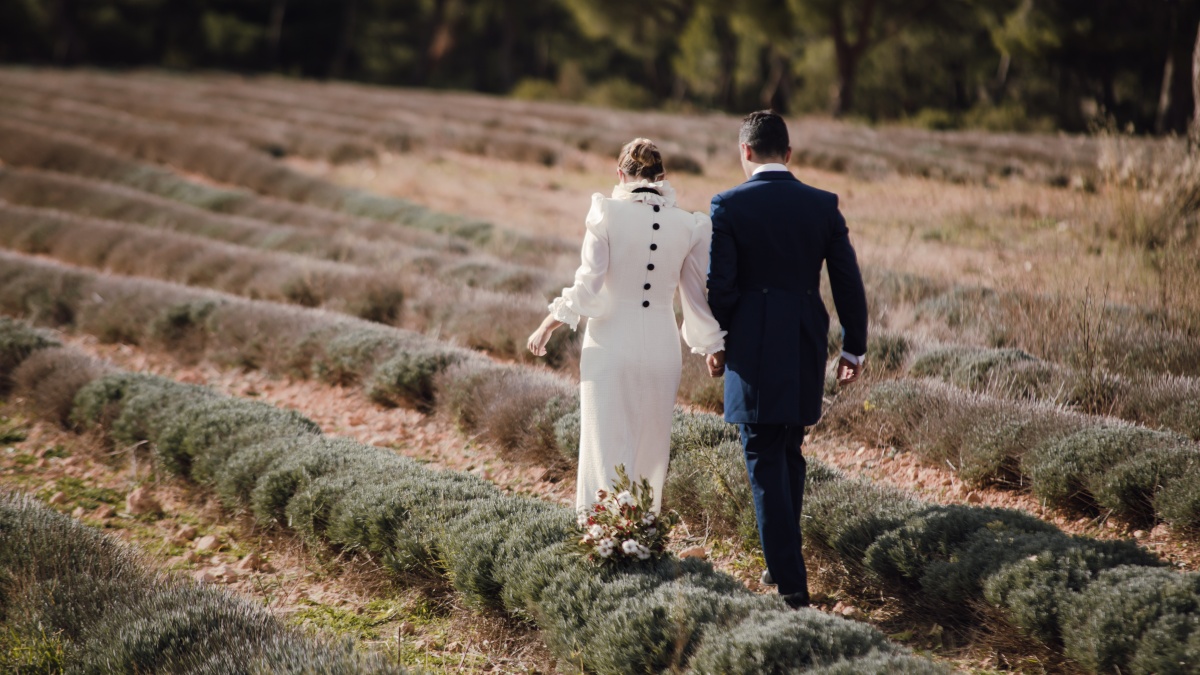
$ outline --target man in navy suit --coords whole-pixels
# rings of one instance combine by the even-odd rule
[[[707,363],[712,377],[725,376],[725,421],[739,425],[767,570],[763,583],[774,583],[789,605],[797,608],[809,605],[807,576],[802,553],[800,523],[806,464],[801,450],[806,428],[820,420],[825,377],[829,318],[819,292],[821,268],[826,264],[838,317],[844,329],[843,350],[837,371],[841,386],[858,379],[866,352],[868,315],[865,293],[856,257],[836,195],[803,184],[786,169],[791,155],[787,125],[777,113],[762,110],[744,118],[738,142],[747,182],[713,197],[711,208],[713,230],[708,288],[711,310],[727,334],[725,352],[708,356]]]

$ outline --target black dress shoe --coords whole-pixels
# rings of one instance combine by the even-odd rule
[[[805,608],[810,606],[810,600],[808,592],[799,592],[782,596],[786,604],[792,609],[797,609]]]
[[[762,584],[768,586],[772,586],[776,585],[769,571],[764,571],[761,576],[760,580]]]

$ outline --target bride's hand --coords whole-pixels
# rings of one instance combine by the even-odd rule
[[[552,334],[552,331],[544,325],[538,328],[528,339],[527,347],[532,354],[536,356],[545,356],[547,353],[546,346]]]

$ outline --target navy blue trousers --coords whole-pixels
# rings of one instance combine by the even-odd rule
[[[808,594],[807,574],[802,552],[802,538],[800,524],[807,464],[801,452],[805,433],[805,427],[764,424],[743,424],[739,426],[755,506],[760,540],[768,570],[781,595]]]

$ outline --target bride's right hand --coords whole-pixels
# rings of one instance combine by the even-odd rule
[[[543,325],[538,328],[528,339],[527,347],[532,354],[536,356],[545,356],[547,353],[546,346],[551,336],[551,332]]]

